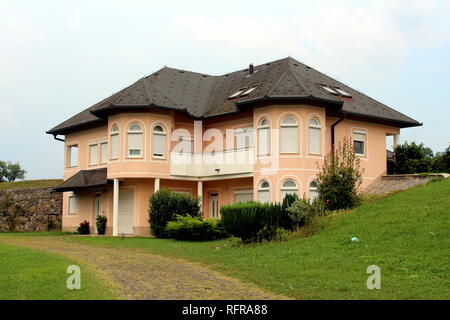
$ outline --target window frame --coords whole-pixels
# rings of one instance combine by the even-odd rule
[[[313,180],[309,183],[308,188],[308,199],[311,203],[313,201],[319,196],[317,182],[316,180]],[[311,196],[311,192],[316,192],[317,195],[312,199]],[[310,186],[314,183],[317,185],[314,187]]]
[[[99,142],[99,160],[99,164],[102,165],[107,164],[108,162],[108,146],[109,144],[107,140],[103,140]],[[104,145],[106,145],[106,155],[104,161],[102,156],[103,152],[102,147]]]
[[[99,147],[98,149],[99,143],[97,142],[90,142],[88,145],[88,165],[91,166],[97,166],[99,163]],[[91,149],[92,147],[96,147],[97,148],[96,153],[97,157],[96,155],[95,163],[92,162],[92,160],[94,160],[91,156]]]
[[[118,124],[114,124],[111,129],[110,135],[110,139],[109,154],[110,160],[115,160],[119,159],[120,155],[120,128]],[[113,148],[114,146],[113,141],[113,137],[117,137],[117,156],[112,156],[114,155]],[[117,127],[117,131],[113,130]]]
[[[354,130],[352,131],[353,149],[356,155],[362,157],[363,157],[367,156],[368,152],[367,147],[367,140],[368,132],[366,131],[358,130]],[[362,142],[363,149],[363,153],[357,153],[355,149],[355,142]],[[355,140],[355,135],[360,135],[364,136],[364,140],[356,139]]]
[[[142,159],[144,155],[144,130],[142,125],[136,122],[132,122],[127,128],[127,158],[138,159]],[[141,137],[141,147],[139,148],[130,148],[129,144],[129,139],[130,135],[140,135]],[[132,155],[130,151],[136,151],[134,150],[139,150],[139,155]],[[131,126],[139,126],[140,130],[131,130]]]
[[[308,122],[308,154],[315,155],[322,155],[322,128],[321,121],[315,116],[311,116]],[[319,148],[319,153],[311,152],[311,134],[312,130],[319,130],[319,143],[318,150]],[[315,120],[318,124],[311,124],[311,120]]]
[[[270,183],[265,179],[264,179],[259,183],[258,190],[258,201],[262,203],[270,203]],[[264,193],[262,192],[267,193],[268,197],[268,198],[267,202],[262,202],[261,199],[261,193]],[[268,186],[267,187],[263,187],[262,185],[263,183],[267,183]]]
[[[78,199],[76,195],[76,194],[73,193],[68,196],[68,208],[67,215],[72,217],[77,216],[78,216]],[[75,201],[75,211],[70,211],[72,210],[71,199],[74,199]]]
[[[292,178],[288,177],[290,178],[285,178],[282,182],[280,190],[281,202],[283,201],[285,196],[283,196],[283,194],[285,191],[287,195],[287,192],[291,192],[296,194],[299,195],[299,186],[297,182],[294,178]],[[295,187],[285,187],[284,184],[289,181],[292,181],[295,185]]]
[[[151,154],[153,159],[166,159],[167,149],[167,132],[165,126],[159,123],[153,125],[152,130],[152,139]],[[156,154],[154,153],[155,145],[154,147],[155,141],[155,135],[162,136],[164,137],[163,142],[164,140],[163,149],[163,153],[162,155]],[[162,131],[155,131],[156,126],[157,127],[161,127]]]
[[[270,122],[267,117],[264,117],[260,119],[259,124],[257,128],[258,152],[258,157],[261,157],[270,156],[271,152],[270,133]],[[260,140],[261,130],[267,130],[267,153],[261,153],[261,145]],[[265,121],[267,121],[267,124],[261,124]]]
[[[80,158],[80,152],[79,143],[73,143],[66,145],[66,168],[75,168],[79,166]],[[72,148],[76,148],[75,147],[77,148],[77,152],[76,163],[74,164],[72,164]]]
[[[299,146],[300,139],[299,138],[299,122],[297,118],[293,115],[289,114],[283,117],[280,122],[280,151],[279,149],[280,154],[298,154],[300,149]],[[296,151],[290,150],[292,151],[284,151],[282,150],[283,142],[283,128],[296,128],[296,141],[295,148],[296,146]],[[283,121],[288,118],[294,119],[294,123],[283,123]]]

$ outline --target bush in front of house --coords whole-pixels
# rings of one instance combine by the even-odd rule
[[[187,241],[211,241],[225,238],[229,236],[223,227],[220,220],[214,219],[203,219],[199,217],[191,217],[190,215],[184,216],[176,215],[176,220],[168,222],[166,229],[166,234],[168,238]]]
[[[104,235],[106,230],[107,218],[106,216],[99,215],[96,220],[97,233],[100,235]]]
[[[326,209],[331,210],[349,209],[353,208],[359,203],[358,188],[362,182],[362,178],[363,170],[360,169],[360,160],[355,154],[352,140],[346,139],[333,148],[327,155],[324,160],[317,177],[319,197],[319,201],[325,205]]]
[[[159,238],[163,238],[167,237],[166,230],[167,223],[175,220],[176,215],[185,216],[189,215],[194,218],[201,217],[200,204],[199,199],[190,197],[190,196],[170,191],[166,189],[160,189],[149,198],[149,221],[153,235]]]
[[[281,204],[283,216],[282,218],[281,227],[282,227],[287,230],[291,230],[295,228],[295,224],[291,218],[290,219],[289,213],[287,210],[291,205],[299,199],[297,195],[298,194],[286,194]]]
[[[318,199],[311,202],[303,197],[302,199],[298,199],[291,204],[291,206],[286,209],[290,218],[295,226],[296,227],[301,227],[311,222],[314,217],[324,215],[324,207]]]
[[[77,232],[81,235],[86,235],[90,234],[90,226],[89,222],[85,220],[81,223],[80,224],[77,230]]]
[[[223,226],[226,232],[241,239],[244,243],[255,242],[266,240],[270,241],[277,237],[277,235],[284,221],[284,213],[280,204],[263,203],[253,202],[246,203],[238,203],[221,207],[221,214]]]

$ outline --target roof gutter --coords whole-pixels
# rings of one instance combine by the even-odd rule
[[[65,140],[57,137],[57,134],[53,134],[54,139],[58,141],[65,142]]]

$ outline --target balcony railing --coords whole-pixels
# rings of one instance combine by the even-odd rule
[[[227,150],[201,154],[189,153],[171,152],[170,163],[170,174],[178,176],[203,177],[222,175],[239,174],[251,173],[253,171],[254,157],[254,148],[243,148],[239,149]]]

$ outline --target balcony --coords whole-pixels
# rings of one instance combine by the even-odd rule
[[[253,173],[254,155],[254,148],[241,148],[243,149],[238,149],[219,151],[211,153],[196,154],[192,153],[186,153],[172,152],[170,160],[170,174],[174,176],[182,176],[199,178],[202,177],[210,177],[226,175],[242,174]]]

